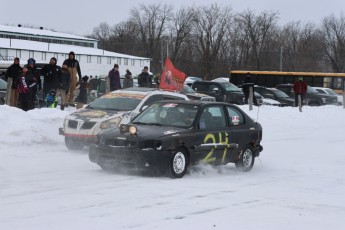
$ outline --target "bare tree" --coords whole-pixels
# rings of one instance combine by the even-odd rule
[[[165,4],[153,4],[147,5],[141,4],[139,8],[136,7],[131,10],[131,21],[138,26],[139,30],[139,34],[138,35],[140,38],[142,46],[146,48],[146,56],[152,58],[154,67],[158,68],[159,64],[160,56],[160,41],[165,32],[166,28],[168,22],[171,18],[173,7]]]
[[[108,41],[111,35],[111,27],[105,22],[103,22],[97,27],[93,29],[93,32],[91,36],[93,38],[99,40],[99,48],[109,50],[111,50],[109,44],[108,46]]]
[[[213,68],[215,63],[217,63],[217,59],[225,34],[227,31],[227,24],[231,22],[232,10],[230,6],[221,7],[216,4],[212,4],[211,6],[207,7],[202,7],[197,9],[194,20],[195,25],[193,31],[193,35],[196,39],[196,48],[201,56],[202,60],[201,71],[207,81],[208,80],[212,79]]]
[[[268,44],[268,39],[274,30],[276,26],[277,18],[277,13],[264,11],[260,15],[256,16],[253,10],[247,10],[240,14],[236,17],[236,21],[241,29],[243,29],[243,33],[244,39],[242,39],[242,44],[246,50],[247,58],[252,58],[256,65],[256,70],[261,70],[261,58],[265,50],[266,54],[269,51],[265,49],[270,47]],[[250,59],[244,62],[252,61]]]
[[[345,72],[345,19],[344,14],[340,14],[340,18],[336,18],[333,14],[329,16],[324,18],[322,22],[322,27],[321,32],[323,36],[323,45],[326,56],[331,65],[334,72]]]

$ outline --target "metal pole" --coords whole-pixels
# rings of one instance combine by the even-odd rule
[[[280,72],[282,72],[283,64],[283,47],[281,47],[280,56]]]
[[[249,108],[250,111],[253,110],[253,87],[251,84],[249,87],[249,96],[248,100]]]
[[[168,47],[169,43],[169,40],[167,40],[166,48],[167,50],[166,49],[167,53],[167,59],[169,56],[169,51]]]

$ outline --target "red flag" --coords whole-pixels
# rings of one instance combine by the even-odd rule
[[[160,81],[160,89],[172,91],[180,91],[183,87],[184,82],[186,78],[187,77],[185,73],[175,68],[169,58],[168,57],[165,61],[165,68],[162,73]]]

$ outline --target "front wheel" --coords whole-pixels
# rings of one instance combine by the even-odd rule
[[[248,147],[246,147],[242,152],[240,158],[235,163],[236,167],[245,172],[250,171],[253,167],[255,160],[255,156],[254,156],[252,148]]]
[[[69,137],[66,137],[65,135],[65,143],[66,147],[70,150],[80,150],[84,147],[83,146],[80,142],[76,141]]]
[[[169,162],[169,173],[172,178],[182,178],[186,172],[187,168],[187,156],[185,152],[183,150],[179,149],[175,151],[174,151]]]

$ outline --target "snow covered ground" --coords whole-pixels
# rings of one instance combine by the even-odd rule
[[[264,149],[251,172],[245,173],[236,171],[233,165],[218,167],[205,166],[191,171],[181,179],[149,176],[136,173],[108,173],[103,171],[95,164],[89,162],[87,150],[79,151],[68,151],[65,146],[63,137],[58,135],[58,128],[62,126],[63,119],[69,111],[61,111],[57,109],[43,109],[26,112],[3,105],[0,109],[0,229],[8,230],[51,229],[215,229],[273,229],[314,229],[345,229],[345,149],[345,109],[336,106],[304,107],[301,114],[297,108],[265,106],[258,107],[249,112],[247,107],[241,107],[262,124],[264,131],[262,144]]]

